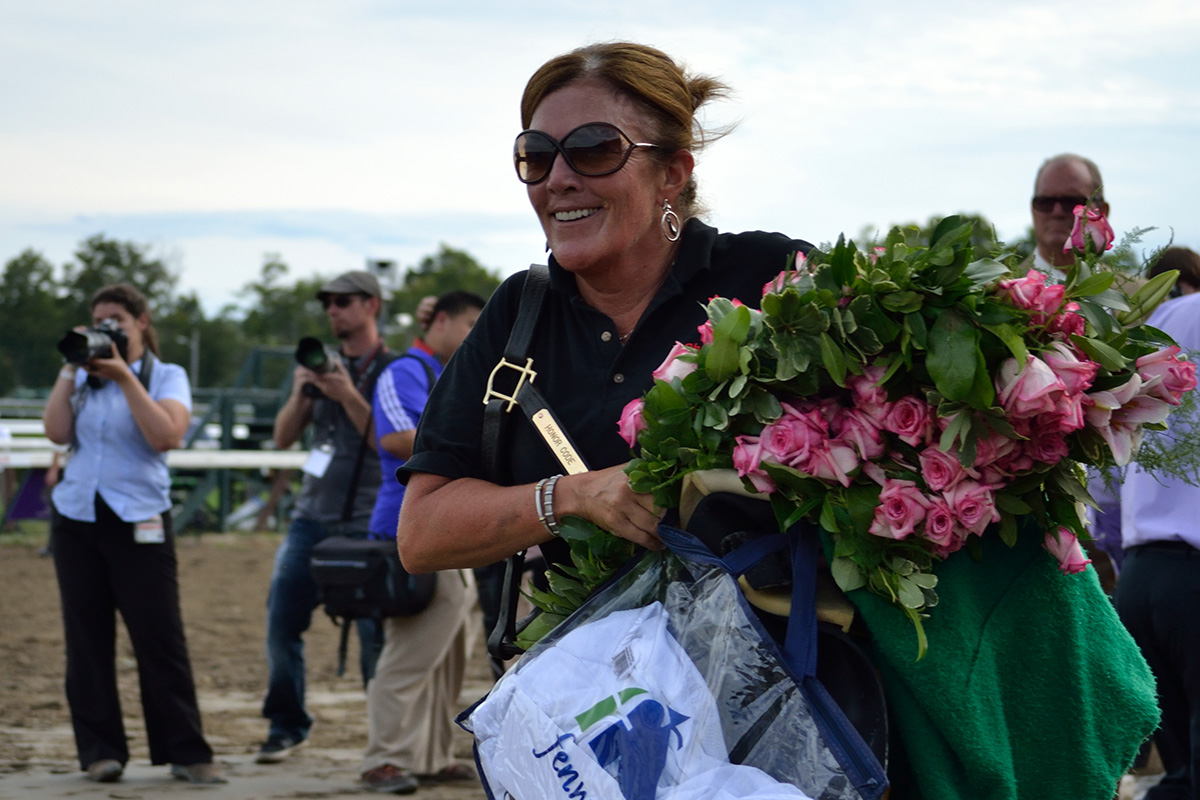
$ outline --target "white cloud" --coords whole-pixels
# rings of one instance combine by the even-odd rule
[[[735,88],[735,100],[712,110],[717,124],[740,118],[739,130],[701,156],[698,175],[718,226],[778,229],[819,242],[861,229],[963,210],[984,212],[1007,237],[1024,232],[1032,173],[1044,157],[1068,149],[1083,152],[1101,163],[1117,226],[1173,225],[1182,244],[1200,245],[1200,223],[1184,210],[1193,187],[1186,172],[1200,127],[1199,5],[1171,0],[986,4],[925,0],[909,3],[697,2],[527,3],[518,14],[504,4],[317,0],[168,4],[123,0],[98,5],[74,0],[39,5],[0,0],[0,259],[31,245],[61,263],[78,240],[109,224],[108,234],[157,244],[178,255],[185,287],[201,288],[212,308],[257,271],[264,248],[280,252],[297,274],[355,266],[393,247],[408,267],[443,241],[468,250],[486,265],[512,271],[541,256],[541,236],[508,160],[520,93],[527,77],[546,57],[589,41],[628,38],[656,44],[694,69],[720,76]],[[292,223],[267,231],[267,219]]]

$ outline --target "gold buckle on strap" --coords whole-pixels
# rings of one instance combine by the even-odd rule
[[[537,374],[532,368],[533,358],[527,358],[524,366],[508,362],[503,356],[490,373],[483,401],[485,407],[491,399],[498,398],[509,402],[504,412],[509,413],[517,403],[516,397],[519,393],[526,379],[532,384]],[[503,366],[516,370],[519,376],[516,385],[511,396],[503,394],[493,388],[494,379]]]

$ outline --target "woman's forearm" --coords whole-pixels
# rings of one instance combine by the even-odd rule
[[[397,534],[397,542],[403,564],[408,571],[418,573],[447,569],[484,566],[501,560],[521,550],[546,541],[552,538],[539,521],[535,510],[533,485],[506,487],[470,478],[451,479],[429,474],[416,474],[410,479],[401,510]]]
[[[183,437],[187,430],[190,416],[185,406],[177,400],[167,399],[160,401],[155,401],[134,374],[129,373],[128,378],[121,381],[120,385],[134,420],[141,432],[153,449],[161,453],[180,446]]]
[[[75,389],[75,380],[76,366],[64,365],[55,382],[43,411],[43,425],[47,438],[55,444],[66,445],[72,441],[74,433],[74,417],[70,402]]]

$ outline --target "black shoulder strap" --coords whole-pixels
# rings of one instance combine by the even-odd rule
[[[372,396],[367,396],[366,400],[371,408],[371,412],[368,417],[365,434],[361,437],[351,482],[343,505],[342,521],[347,522],[351,519],[368,443],[367,438],[371,430],[373,411]],[[394,359],[385,345],[381,345],[380,351],[367,366],[366,381],[365,386],[368,390],[368,395],[373,395],[375,384],[384,367]]]
[[[549,282],[549,274],[547,265],[533,264],[528,271],[521,297],[518,314],[505,347],[503,359],[510,365],[519,368],[524,366]],[[512,401],[500,396],[489,396],[486,401],[482,435],[482,452],[485,474],[492,482],[499,482],[502,476],[502,470],[500,458],[502,427],[506,408]],[[515,387],[508,398],[516,397]]]

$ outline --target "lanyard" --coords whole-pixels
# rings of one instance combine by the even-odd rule
[[[384,349],[384,343],[381,338],[362,365],[357,376],[353,376],[354,384],[360,395],[366,396],[364,392],[366,379],[375,360]]]

